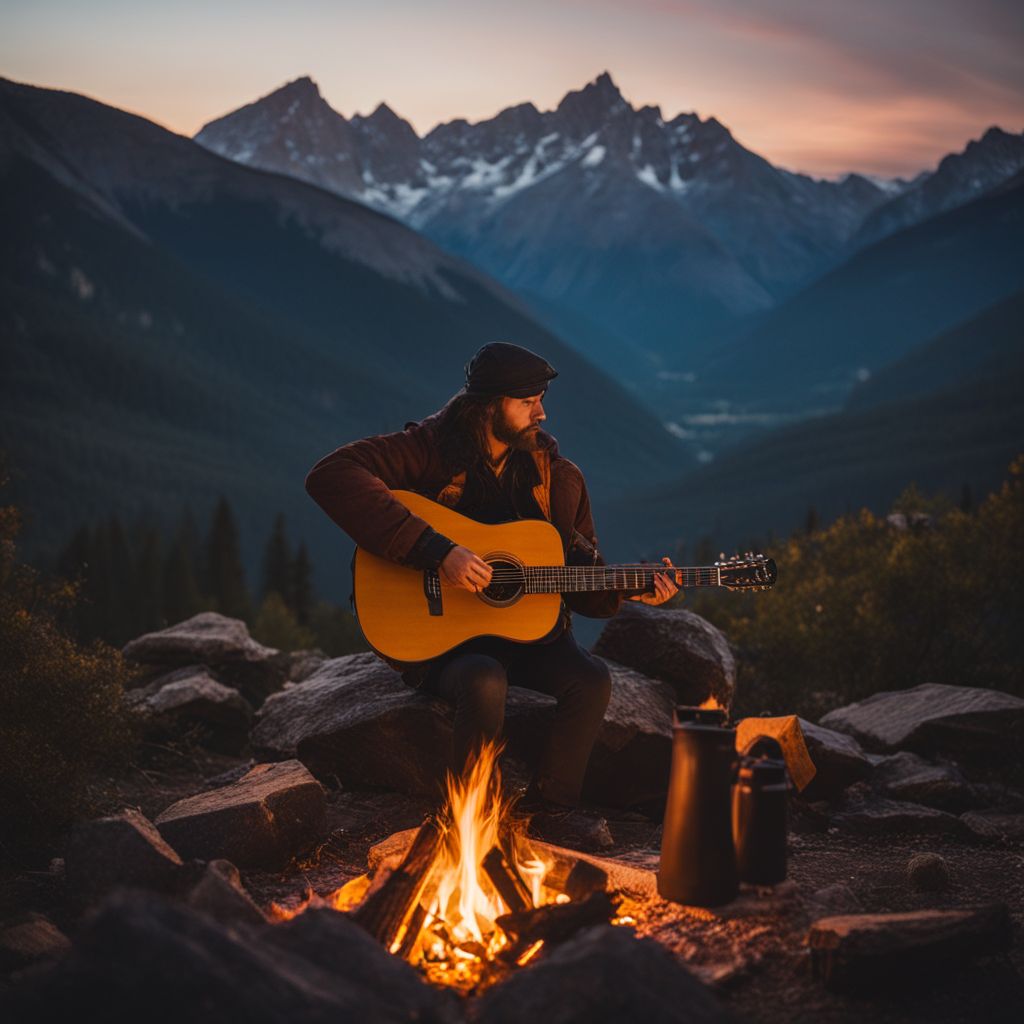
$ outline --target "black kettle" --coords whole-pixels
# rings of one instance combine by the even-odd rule
[[[672,766],[664,821],[661,857],[658,875],[658,891],[665,898],[681,904],[706,907],[721,905],[735,898],[738,891],[738,878],[731,817],[731,791],[736,765],[735,730],[726,726],[726,711],[681,706],[676,708],[673,730]]]

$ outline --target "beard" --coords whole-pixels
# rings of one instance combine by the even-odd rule
[[[511,449],[521,451],[533,451],[538,449],[539,425],[517,429],[507,422],[500,405],[493,410],[491,428],[494,435],[498,440],[509,445]]]

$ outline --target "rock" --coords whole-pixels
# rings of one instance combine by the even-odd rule
[[[126,644],[122,652],[128,660],[150,667],[165,668],[205,665],[215,669],[221,681],[237,688],[253,707],[258,707],[269,694],[281,688],[287,676],[288,656],[258,643],[252,639],[244,622],[212,612],[203,612],[164,630],[144,635]]]
[[[906,913],[850,915],[822,919],[813,924],[807,936],[814,974],[831,988],[866,992],[887,981],[902,987],[917,976],[920,980],[933,979],[938,971],[961,965],[974,955],[1004,951],[1010,947],[1012,926],[1007,906],[1001,903],[980,908],[942,911],[929,910]]]
[[[723,633],[700,616],[682,609],[650,608],[638,602],[625,602],[617,615],[607,622],[594,648],[596,654],[671,685],[675,694],[675,703],[697,706],[712,696],[723,707],[730,708],[734,695],[736,674],[735,659]]]
[[[864,752],[856,740],[840,732],[800,719],[799,723],[811,758],[816,768],[816,773],[803,794],[808,800],[833,799],[841,794],[847,787],[869,775],[871,767]]]
[[[71,944],[65,935],[48,918],[36,913],[29,913],[20,918],[0,926],[0,973],[9,973],[41,960],[58,958],[70,949]]]
[[[295,683],[304,681],[320,668],[324,662],[328,660],[327,655],[319,649],[292,651],[286,654],[286,674],[288,681]]]
[[[961,815],[960,819],[974,835],[988,839],[994,839],[1017,843],[1024,842],[1024,813],[1005,813],[990,811],[978,812],[972,811]]]
[[[933,752],[998,755],[1020,746],[1024,728],[1024,699],[1005,693],[988,689],[934,684],[924,684],[907,690],[878,693],[860,702],[830,712],[820,720],[827,727],[852,735],[868,748],[886,752],[908,749],[926,753]]]
[[[195,868],[198,876],[185,893],[185,902],[190,906],[205,913],[224,923],[238,922],[252,924],[263,923],[266,917],[244,888],[237,868],[229,860],[217,859],[205,864],[196,863]]]
[[[92,901],[116,885],[131,885],[168,891],[175,885],[182,860],[151,822],[137,810],[126,809],[115,815],[77,824],[72,828],[65,859],[65,871],[69,886],[81,901]]]
[[[371,653],[360,653],[330,660],[305,681],[268,699],[259,713],[251,739],[258,754],[268,758],[297,757],[321,778],[337,777],[343,784],[358,787],[380,787],[416,794],[434,794],[443,780],[450,759],[452,709],[442,701],[408,688],[394,670]]]
[[[909,859],[906,870],[908,880],[913,888],[919,891],[942,891],[948,888],[950,880],[950,875],[947,861],[940,855],[928,852],[916,854]]]
[[[887,796],[897,800],[904,800],[959,813],[974,804],[975,796],[973,788],[960,771],[952,765],[931,763],[911,752],[902,751],[879,760],[874,769],[871,780],[873,785]]]
[[[659,816],[663,813],[669,778],[672,741],[672,714],[676,696],[671,686],[609,661],[612,681],[610,701],[590,759],[583,787],[583,796],[586,801],[605,806],[640,808]]]
[[[281,868],[294,856],[322,836],[326,823],[326,802],[322,787],[300,762],[292,760],[279,763],[256,765],[238,781],[222,788],[201,793],[176,802],[159,815],[155,822],[161,834],[187,857],[208,860],[223,858],[243,867]]]
[[[519,1024],[523,1021],[545,1021],[555,1024],[597,1024],[639,1019],[647,1024],[695,1024],[733,1020],[712,993],[653,939],[637,939],[629,928],[598,926],[583,932],[487,992],[480,1001],[478,1019],[493,1024]]]
[[[141,720],[145,734],[151,738],[177,738],[190,731],[196,732],[198,741],[211,749],[230,754],[240,753],[247,745],[253,710],[238,691],[217,681],[206,667],[201,665],[183,668],[161,676],[143,687],[128,691],[125,696],[126,703]]]
[[[963,832],[963,824],[956,816],[940,810],[917,804],[888,800],[883,798],[867,797],[850,801],[844,809],[832,818],[833,825],[847,831],[869,833],[957,834]]]
[[[806,901],[808,913],[812,919],[843,914],[855,914],[863,910],[862,904],[851,888],[846,883],[834,883],[817,891],[808,897]]]
[[[147,1021],[205,1024],[246,1021],[256,1024],[325,1024],[330,1021],[371,1021],[382,1024],[458,1024],[453,998],[424,985],[411,966],[384,950],[345,915],[329,910],[310,910],[286,925],[225,925],[184,905],[128,889],[114,894],[82,927],[70,954],[49,969],[32,973],[7,994],[7,1020],[37,1024],[66,1022],[72,1007],[75,1018],[125,1024]]]

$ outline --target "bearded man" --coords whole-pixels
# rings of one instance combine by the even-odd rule
[[[491,582],[491,567],[473,552],[443,536],[391,496],[392,488],[416,491],[478,521],[491,524],[526,518],[549,519],[560,533],[567,565],[602,565],[586,486],[580,468],[559,454],[556,440],[539,426],[546,418],[543,401],[556,370],[538,354],[506,342],[483,346],[465,367],[466,385],[437,413],[398,432],[349,443],[320,460],[306,477],[306,490],[331,518],[365,550],[417,570],[436,569],[443,582],[479,593]],[[483,741],[500,737],[509,683],[555,696],[558,704],[536,775],[519,807],[534,814],[531,827],[535,834],[565,839],[565,832],[587,828],[572,812],[578,803],[587,764],[610,696],[610,674],[605,664],[578,646],[572,632],[570,611],[597,618],[614,616],[626,592],[565,593],[558,622],[546,637],[528,644],[492,637],[475,638],[430,661],[402,667],[405,682],[454,705],[452,768],[459,772]],[[662,604],[678,591],[669,574],[656,574],[653,591],[627,596],[651,604]]]

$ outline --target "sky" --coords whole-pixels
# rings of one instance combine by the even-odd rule
[[[345,116],[370,112],[383,100],[422,133],[451,118],[487,119],[506,106],[530,100],[544,111],[607,69],[632,105],[659,105],[666,119],[685,111],[718,118],[744,145],[780,166],[828,178],[847,172],[912,176],[996,124],[1011,132],[1024,131],[1024,3],[1019,0],[518,0],[516,4],[486,0],[288,0],[86,0],[0,0],[0,77],[79,92],[192,136],[204,124],[305,74],[315,79],[325,100]]]

